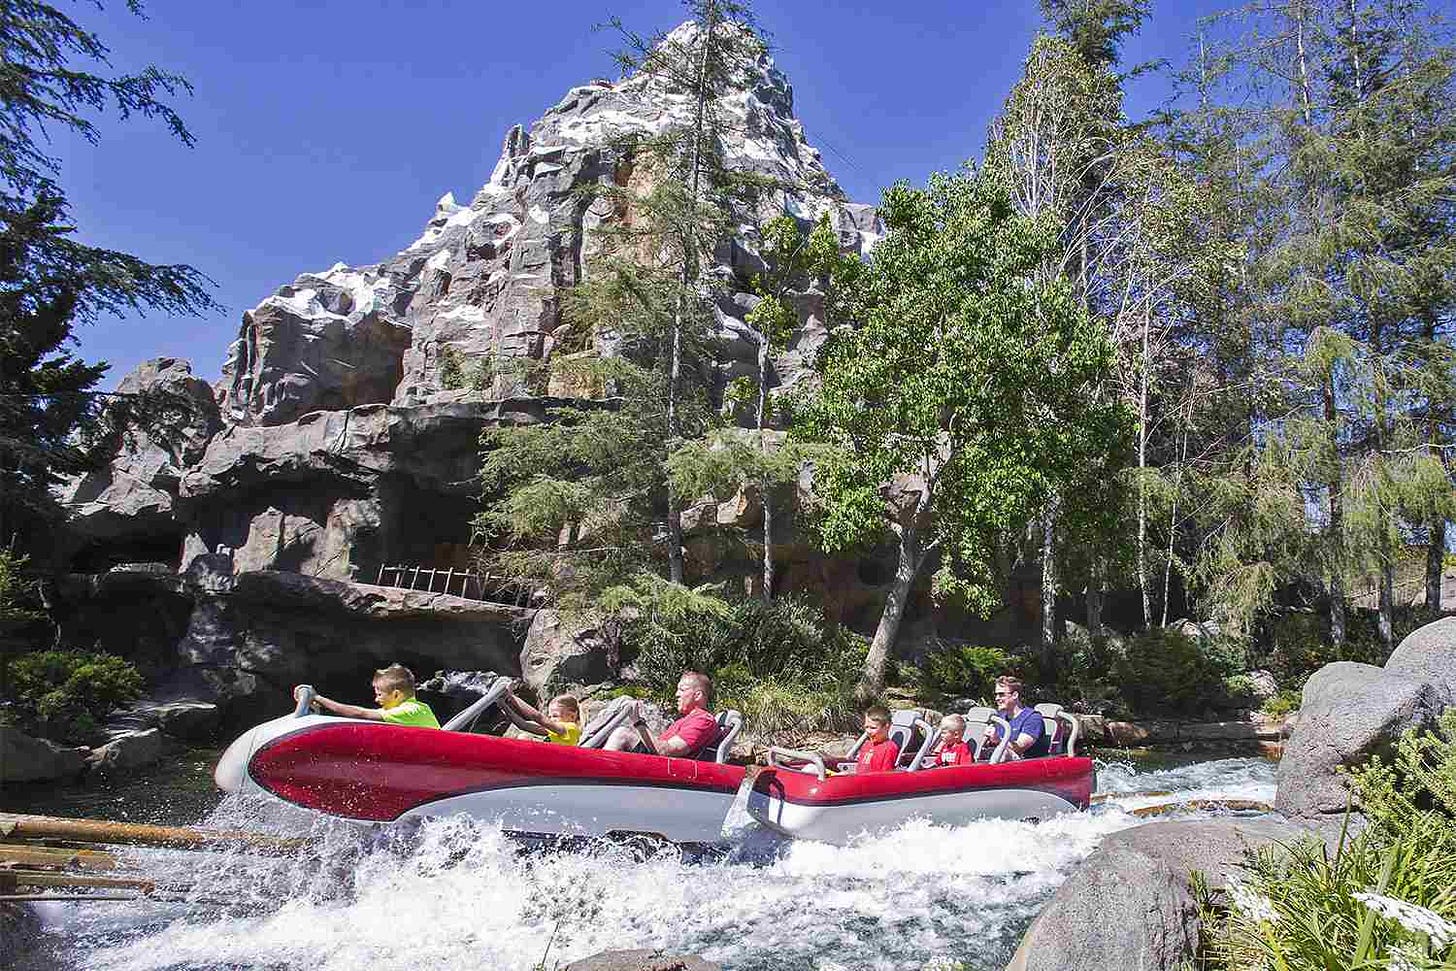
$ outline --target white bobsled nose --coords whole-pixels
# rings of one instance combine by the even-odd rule
[[[236,793],[242,790],[247,780],[247,764],[253,749],[255,729],[250,729],[229,745],[219,760],[214,770],[214,780],[217,787],[226,793]]]

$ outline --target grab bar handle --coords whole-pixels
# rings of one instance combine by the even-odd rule
[[[780,757],[793,759],[809,763],[815,768],[818,780],[822,781],[826,779],[828,773],[823,757],[820,753],[802,751],[776,747],[770,747],[767,752],[768,764],[772,767],[788,767],[782,765],[779,760]]]

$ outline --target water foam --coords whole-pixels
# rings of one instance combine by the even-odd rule
[[[571,850],[526,849],[494,826],[461,817],[428,821],[411,831],[381,834],[309,820],[318,844],[305,859],[271,860],[238,853],[190,854],[145,851],[147,867],[195,880],[193,905],[121,904],[112,912],[55,904],[45,912],[75,967],[95,971],[171,971],[182,968],[263,968],[356,971],[363,966],[428,966],[434,971],[528,970],[544,959],[548,969],[603,949],[637,947],[698,952],[734,971],[926,968],[956,960],[973,969],[1004,967],[1024,926],[1070,871],[1107,834],[1142,822],[1127,811],[1136,791],[1172,788],[1180,798],[1219,793],[1256,800],[1272,789],[1272,764],[1239,758],[1147,773],[1122,765],[1102,767],[1099,777],[1112,798],[1087,813],[1065,815],[1037,824],[990,820],[950,829],[915,819],[890,832],[841,847],[786,841],[749,829],[726,856],[686,861],[677,850],[597,844]],[[254,807],[229,802],[212,821],[287,828],[278,817],[257,818]]]

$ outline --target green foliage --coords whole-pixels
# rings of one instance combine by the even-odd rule
[[[40,619],[45,615],[35,608],[34,583],[24,575],[28,562],[26,557],[7,550],[0,549],[0,643],[11,630]]]
[[[863,642],[846,629],[828,622],[819,606],[793,596],[766,602],[754,598],[730,605],[707,588],[689,590],[645,574],[631,585],[613,588],[604,595],[604,604],[627,613],[623,636],[640,680],[659,697],[669,697],[683,670],[701,670],[714,677],[719,708],[734,707],[743,712],[755,732],[825,728],[839,724],[852,709],[852,690],[865,654]]]
[[[1357,835],[1345,835],[1333,853],[1313,839],[1291,846],[1265,849],[1249,860],[1245,881],[1232,892],[1228,909],[1209,909],[1205,914],[1205,964],[1216,971],[1249,971],[1273,967],[1293,971],[1323,971],[1334,968],[1450,968],[1456,965],[1456,709],[1447,710],[1434,733],[1410,732],[1398,740],[1393,763],[1376,758],[1349,774],[1351,790],[1369,825]]]
[[[108,654],[53,650],[19,655],[9,662],[7,696],[11,714],[21,727],[41,735],[78,743],[90,742],[98,730],[100,719],[117,706],[140,696],[144,682],[134,666],[124,659]]]
[[[1240,647],[1218,638],[1191,637],[1173,628],[1155,628],[1139,634],[1128,641],[1125,654],[1114,663],[1113,669],[1122,693],[1135,713],[1186,716],[1219,707],[1226,703],[1225,679],[1244,670],[1243,652]]]
[[[933,695],[970,697],[988,700],[992,695],[992,685],[995,678],[1011,671],[1011,657],[999,648],[981,646],[941,644],[932,648],[922,660],[919,675],[922,688]]]
[[[1300,691],[1288,688],[1281,688],[1276,694],[1265,701],[1261,707],[1262,713],[1271,718],[1279,718],[1298,710],[1302,700],[1302,695]]]

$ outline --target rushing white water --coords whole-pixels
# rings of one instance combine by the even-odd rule
[[[148,871],[191,884],[191,903],[47,904],[42,912],[63,963],[88,971],[170,971],[187,968],[353,971],[374,967],[527,971],[543,961],[548,969],[602,949],[640,947],[700,953],[733,971],[933,968],[959,962],[971,969],[1003,968],[1027,923],[1072,868],[1107,834],[1142,822],[1126,810],[1157,799],[1117,794],[1170,789],[1179,798],[1273,799],[1273,765],[1260,759],[1230,759],[1159,771],[1139,771],[1127,763],[1099,767],[1099,787],[1109,798],[1092,810],[1034,824],[991,820],[948,829],[917,820],[847,847],[783,841],[747,826],[726,856],[685,861],[675,849],[597,845],[564,849],[525,848],[492,826],[458,818],[428,821],[411,832],[369,835],[347,826],[311,824],[321,838],[305,858],[271,859],[246,854],[143,851]],[[229,801],[211,822],[279,826],[256,815],[256,808]]]

